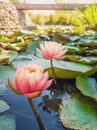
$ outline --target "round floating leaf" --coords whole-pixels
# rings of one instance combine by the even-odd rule
[[[67,61],[58,61],[54,60],[53,63],[55,74],[56,78],[63,78],[61,79],[68,78],[75,78],[76,76],[88,74],[86,75],[89,76],[95,73],[96,71],[97,73],[97,70],[94,69],[96,68],[89,65],[86,65],[78,63]],[[41,66],[46,70],[44,71],[48,71],[51,78],[52,75],[50,65],[50,60],[47,60],[43,58],[39,58],[35,56],[32,53],[31,55],[29,54],[26,55],[26,53],[21,54],[23,55],[17,57],[13,62],[12,64],[13,64],[15,68],[20,65],[23,65],[29,63],[36,63]]]
[[[12,51],[10,50],[8,54],[9,56],[9,64],[11,62],[17,57],[18,53],[16,51]]]
[[[9,66],[0,66],[0,79],[5,80],[5,82],[8,78],[13,79],[14,78],[15,70],[13,67]]]
[[[88,96],[94,98],[97,102],[97,83],[95,79],[93,78],[82,76],[78,76],[76,79],[76,87],[81,91],[83,95]]]
[[[68,95],[64,97],[64,98],[61,105],[60,106],[59,115],[60,113],[60,118],[64,127],[77,130],[96,130],[97,128],[97,104],[88,98],[82,95],[76,93],[71,96]]]
[[[9,106],[5,101],[1,100],[0,101],[0,113],[7,111],[10,107]]]
[[[97,57],[93,56],[92,56],[88,57],[90,56],[86,57],[84,55],[84,57],[79,55],[71,54],[73,55],[69,54],[66,54],[64,58],[64,60],[67,60],[79,63],[84,64],[90,65],[97,64]]]
[[[15,130],[16,128],[15,120],[13,116],[0,116],[0,130]]]
[[[15,50],[13,51],[18,51],[22,48],[16,46],[18,45],[16,43],[12,44],[8,43],[7,45],[8,49]]]
[[[1,79],[0,81],[0,93],[2,93],[6,88],[6,86],[4,82],[3,83]]]
[[[74,78],[79,75],[85,75],[85,73],[89,72],[91,69],[91,73],[88,73],[88,76],[90,76],[90,74],[94,74],[92,72],[93,67],[92,67],[88,65],[81,64],[67,61],[58,61],[54,60],[53,63],[55,74],[56,78],[64,78],[62,79],[67,78]],[[47,60],[40,58],[36,58],[35,61],[37,63],[43,67],[46,71],[48,71],[50,76],[52,76],[50,65],[50,61],[48,60]]]
[[[0,48],[0,64],[7,64],[9,60],[8,51],[4,51],[6,50]]]
[[[6,50],[0,49],[0,64],[3,64],[1,65],[6,64],[7,64],[14,60],[18,54],[16,51]]]

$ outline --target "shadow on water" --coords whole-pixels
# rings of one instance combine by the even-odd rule
[[[60,85],[63,84],[63,88],[62,89],[66,90],[65,91],[61,91],[53,89],[51,90],[47,90],[42,93],[40,97],[33,99],[34,104],[37,109],[40,116],[43,122],[47,129],[48,130],[69,130],[65,128],[64,128],[61,123],[58,113],[59,105],[61,102],[64,95],[67,89],[66,86],[67,85],[66,82],[64,84],[63,81],[60,81]],[[14,115],[16,120],[16,130],[39,130],[39,127],[33,112],[32,112],[27,100],[24,96],[20,96],[15,94],[7,87],[7,91],[3,93],[7,93],[5,94],[7,95],[0,97],[10,105],[11,109],[2,114],[3,115]],[[69,85],[69,87],[72,87],[72,86]],[[72,88],[68,88],[70,89]]]

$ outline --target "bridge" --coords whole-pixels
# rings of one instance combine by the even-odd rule
[[[87,4],[15,4],[16,8],[19,10],[68,10],[81,9],[85,9],[85,8]]]

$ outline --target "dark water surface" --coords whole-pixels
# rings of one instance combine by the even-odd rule
[[[9,110],[2,114],[3,115],[11,115],[15,116],[16,124],[16,130],[39,130],[39,127],[34,114],[31,109],[26,98],[27,97],[17,95],[12,92],[8,87],[6,92],[4,92],[5,95],[1,97],[1,98],[9,104],[11,108]],[[38,112],[43,122],[47,129],[48,130],[67,130],[62,126],[58,113],[59,105],[61,102],[62,97],[64,94],[58,91],[55,92],[55,94],[49,90],[45,90],[40,97],[33,99],[34,104],[37,109]]]

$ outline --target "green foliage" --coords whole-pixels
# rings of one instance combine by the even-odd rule
[[[59,25],[72,24],[72,17],[73,19],[72,15],[73,16],[71,11],[57,11],[53,14],[52,14],[45,16],[41,14],[37,14],[37,15],[30,13],[29,15],[33,23],[41,25],[45,25],[43,24],[48,25],[52,25],[50,24],[55,25]]]
[[[96,29],[97,31],[97,5],[95,4],[90,5],[86,6],[86,9],[84,10],[77,10],[76,14],[77,13],[75,20],[73,21],[74,25],[78,25],[79,26],[84,25],[88,26],[88,28]]]
[[[31,13],[29,15],[31,19],[34,24],[43,25],[44,23],[44,16],[41,14],[37,14],[35,15]]]
[[[78,33],[78,32],[82,32],[82,33],[86,31],[84,30],[91,29],[97,30],[97,8],[96,4],[90,4],[92,5],[87,5],[85,9],[83,10],[78,10],[78,9],[74,11],[57,11],[53,14],[52,14],[45,16],[41,14],[36,14],[38,15],[31,14],[29,15],[31,19],[33,22],[33,23],[41,25],[73,25],[78,27],[76,29],[75,27],[75,31]]]
[[[12,2],[10,3],[17,4],[22,3],[18,0],[9,0]]]

